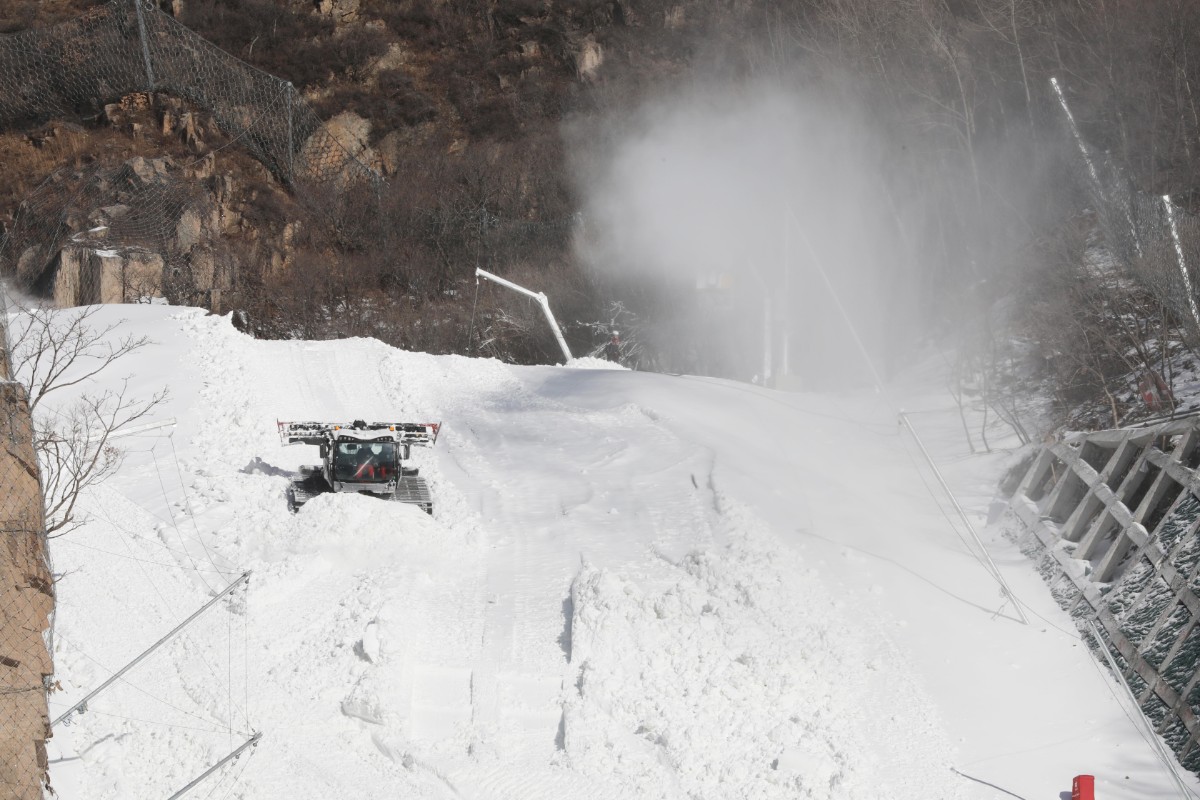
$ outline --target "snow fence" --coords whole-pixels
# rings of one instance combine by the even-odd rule
[[[1022,550],[1034,560],[1057,601],[1082,626],[1093,621],[1146,716],[1189,771],[1200,771],[1200,556],[1200,416],[1141,427],[1070,435],[1065,441],[1048,444],[1008,476],[1003,489],[1009,497],[1008,512],[1016,522]]]

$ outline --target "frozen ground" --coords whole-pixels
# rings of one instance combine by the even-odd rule
[[[401,352],[372,341],[262,342],[243,337],[225,320],[190,309],[125,306],[100,311],[158,342],[111,370],[141,393],[169,385],[175,427],[121,440],[129,452],[120,473],[86,497],[87,527],[52,542],[60,599],[55,654],[61,688],[51,710],[64,710],[248,569],[249,589],[240,588],[55,731],[52,776],[63,798],[166,798],[259,730],[262,742],[188,794],[216,798],[761,798],[1059,798],[1077,773],[1094,773],[1103,800],[1177,796],[1174,785],[1128,717],[1114,683],[1097,668],[1027,561],[992,530],[983,531],[989,550],[1027,609],[1032,624],[1016,622],[894,416],[904,406],[981,529],[1006,455],[969,456],[959,421],[936,375],[915,375],[883,396],[839,397],[783,393],[722,381],[599,368],[515,368],[489,361]],[[315,451],[278,445],[276,419],[353,419],[444,422],[436,449],[416,453],[435,494],[436,514],[360,496],[320,496],[293,516],[284,508],[282,472],[314,460]]]

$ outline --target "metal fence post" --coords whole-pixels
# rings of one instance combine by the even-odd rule
[[[10,342],[8,318],[8,311],[7,288],[4,280],[0,279],[0,382],[13,380],[11,356],[9,352]]]
[[[294,87],[290,80],[286,82],[287,96],[287,133],[288,179],[294,185],[295,181],[294,174],[294,144],[293,121],[293,109]]]
[[[1200,333],[1200,311],[1198,307],[1193,287],[1188,270],[1180,237],[1174,214],[1171,200],[1169,195],[1162,195],[1162,200],[1165,210],[1177,258],[1178,265],[1184,286],[1190,313],[1199,333]]]
[[[147,78],[148,91],[154,91],[155,87],[155,79],[151,62],[150,54],[142,5],[142,0],[133,0],[135,6],[143,55],[144,64]]]
[[[88,702],[172,638],[208,609],[249,579],[251,574],[248,570],[186,619],[89,693],[81,700],[62,713],[51,722],[51,728],[70,718],[74,713],[86,711]]]

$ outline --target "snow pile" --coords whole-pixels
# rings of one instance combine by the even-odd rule
[[[596,369],[623,370],[627,368],[618,363],[602,358],[587,356],[574,358],[564,366],[574,369]]]
[[[158,343],[129,357],[91,388],[127,385],[140,397],[169,385],[172,397],[160,413],[179,424],[119,441],[128,452],[119,472],[80,501],[91,522],[52,543],[58,598],[54,715],[69,707],[248,569],[251,581],[97,698],[51,741],[53,779],[61,797],[99,799],[171,795],[259,730],[261,744],[200,787],[212,797],[265,798],[396,797],[495,800],[993,798],[1000,791],[1033,799],[1068,790],[1072,774],[1094,772],[1104,800],[1161,797],[1172,786],[1026,558],[995,534],[985,544],[1037,622],[1020,626],[929,490],[923,468],[880,398],[787,394],[731,382],[611,369],[521,368],[486,360],[402,352],[373,341],[255,341],[235,331],[228,320],[167,306],[101,308],[96,323],[129,318],[112,336],[146,335]],[[317,497],[293,516],[282,499],[289,472],[316,460],[316,448],[280,447],[275,420],[444,421],[437,447],[413,452],[435,495],[435,514],[358,495]],[[935,379],[905,392],[923,433],[971,514],[980,520],[1004,464],[966,454],[959,415]]]
[[[577,665],[577,693],[565,705],[565,745],[571,764],[588,773],[620,776],[630,789],[652,798],[715,798],[728,797],[841,799],[957,797],[959,787],[950,784],[949,746],[924,709],[928,702],[893,665],[870,656],[825,590],[816,571],[785,550],[742,509],[729,515],[728,546],[691,553],[674,568],[675,581],[663,589],[647,589],[613,572],[585,566],[573,584],[572,665]]]

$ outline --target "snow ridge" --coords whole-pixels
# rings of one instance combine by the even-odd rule
[[[863,684],[885,685],[894,664],[869,651],[843,620],[814,572],[786,551],[748,510],[722,498],[725,546],[691,552],[674,567],[674,580],[662,589],[647,588],[611,570],[585,566],[573,582],[572,662],[576,690],[566,703],[565,734],[567,760],[583,772],[619,776],[630,793],[651,798],[803,798],[807,800],[956,797],[944,739],[922,707],[923,697],[901,677],[889,693],[896,705],[885,709],[864,707]],[[886,752],[864,759],[879,739],[889,740],[905,767],[891,774]]]

